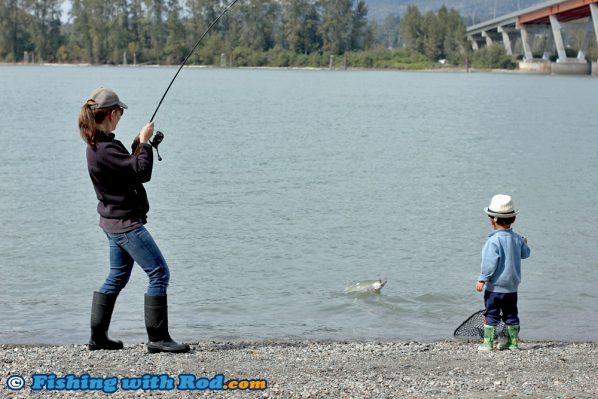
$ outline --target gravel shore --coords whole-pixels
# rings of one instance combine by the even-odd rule
[[[479,354],[476,342],[444,341],[427,343],[378,341],[370,342],[271,341],[235,342],[201,342],[192,344],[192,352],[185,354],[147,354],[144,344],[128,345],[121,351],[88,351],[84,345],[51,346],[0,345],[0,398],[179,398],[201,397],[222,398],[420,398],[441,397],[475,398],[490,397],[568,398],[598,398],[598,343],[522,342],[520,351],[496,351]],[[69,374],[80,382],[86,378],[105,379],[112,378],[117,384],[114,393],[106,393],[101,390],[32,390],[33,374],[53,374],[64,379]],[[186,381],[193,377],[218,380],[215,376],[222,374],[224,380],[267,380],[266,390],[181,390],[181,374],[187,374]],[[124,379],[136,378],[146,381],[170,378],[174,383],[174,389],[168,390],[168,384],[157,390],[123,390]],[[9,389],[7,385],[19,383],[15,375],[24,377],[25,387],[17,391]]]

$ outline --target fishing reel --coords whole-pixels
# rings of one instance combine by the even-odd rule
[[[156,131],[155,136],[154,134],[153,140],[149,140],[150,145],[157,150],[156,151],[158,157],[158,161],[162,161],[162,159],[159,153],[158,147],[161,142],[162,142],[164,138],[164,134],[160,131]]]

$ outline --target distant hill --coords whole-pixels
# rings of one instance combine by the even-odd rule
[[[430,10],[437,11],[443,4],[449,9],[457,9],[463,17],[476,22],[494,18],[494,17],[506,14],[538,4],[546,1],[543,0],[365,0],[369,10],[368,15],[372,18],[379,20],[383,20],[388,14],[403,15],[406,11],[408,6],[413,4],[418,6],[419,10],[424,13]]]

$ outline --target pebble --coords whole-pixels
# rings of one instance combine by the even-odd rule
[[[264,341],[197,342],[191,344],[193,350],[187,354],[149,354],[142,344],[126,345],[124,350],[88,352],[83,345],[56,346],[0,345],[0,398],[34,398],[193,398],[202,397],[225,398],[392,398],[396,397],[427,398],[480,397],[490,394],[496,397],[588,398],[597,397],[598,343],[523,342],[519,352],[508,351],[481,353],[477,350],[478,343],[457,341],[424,342],[378,341],[373,342],[295,341],[276,340]],[[222,373],[228,379],[267,379],[268,389],[257,391],[126,391],[118,390],[111,394],[89,391],[42,391],[31,393],[31,375],[37,373],[53,373],[60,377],[70,374],[79,375],[87,373],[92,377],[141,377],[145,374],[168,375],[176,380],[181,373],[210,378]],[[18,374],[26,379],[26,387],[18,392],[7,389],[7,378]]]

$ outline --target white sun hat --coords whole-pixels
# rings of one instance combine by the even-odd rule
[[[514,209],[513,202],[511,196],[502,194],[497,194],[492,197],[490,205],[484,209],[485,213],[491,216],[498,218],[508,218],[516,216],[520,210]]]

